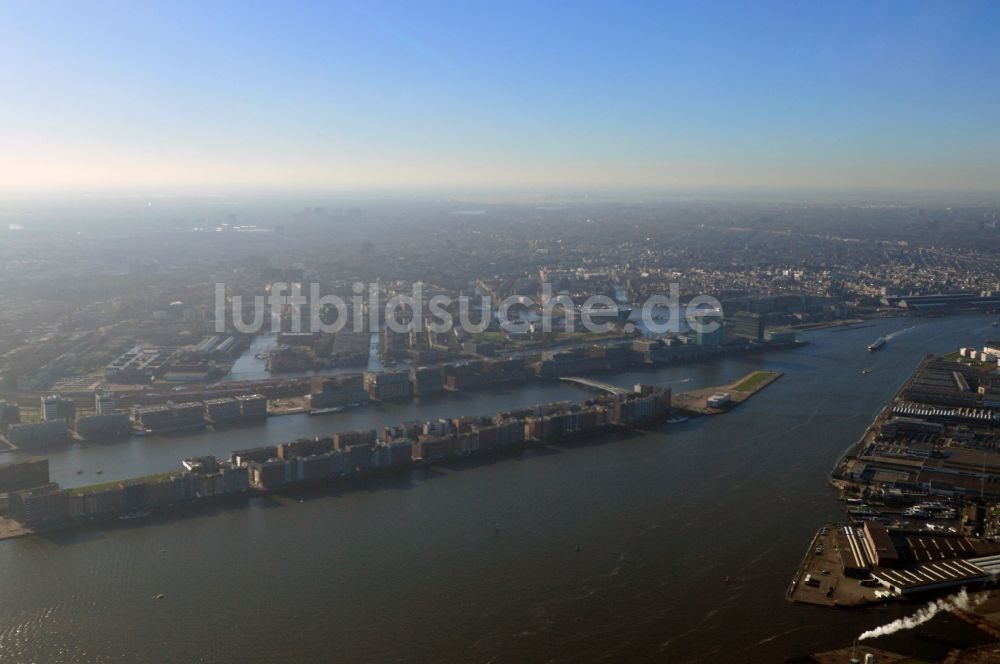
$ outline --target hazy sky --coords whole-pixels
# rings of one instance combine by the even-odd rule
[[[409,1],[305,2],[137,1],[48,3],[37,0],[0,1],[0,189],[9,191],[223,187],[324,188],[620,186],[657,187],[926,187],[982,190],[1000,188],[1000,2],[701,2]]]

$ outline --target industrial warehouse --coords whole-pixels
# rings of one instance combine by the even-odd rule
[[[889,490],[916,497],[931,495],[949,498],[969,498],[1000,499],[1000,454],[995,429],[1000,422],[1000,376],[996,373],[998,357],[992,352],[995,342],[988,342],[982,351],[964,349],[946,358],[927,358],[834,472],[834,479],[839,485],[863,492]]]
[[[848,524],[827,524],[816,534],[786,595],[792,601],[829,606],[857,606],[894,597],[923,597],[993,585],[1000,570],[1000,533],[993,506],[1000,498],[1000,439],[995,430],[1000,421],[1000,376],[997,372],[998,343],[987,341],[982,350],[965,348],[944,357],[927,356],[834,471],[831,479],[847,503]]]
[[[799,570],[788,591],[788,597],[791,601],[834,607],[858,606],[895,597],[915,597],[950,592],[962,587],[970,589],[992,585],[1000,568],[1000,544],[958,534],[936,534],[923,530],[888,528],[879,521],[869,520],[860,524],[827,524],[816,535]]]

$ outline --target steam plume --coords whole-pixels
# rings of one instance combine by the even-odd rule
[[[940,612],[955,609],[970,610],[986,599],[982,596],[971,599],[963,587],[957,594],[931,602],[910,616],[898,619],[890,623],[862,633],[857,640],[862,640],[884,636],[904,630],[912,629],[931,620]]]

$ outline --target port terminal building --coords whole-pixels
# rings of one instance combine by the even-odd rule
[[[843,566],[843,576],[862,579],[870,578],[897,596],[914,595],[985,583],[993,580],[1000,571],[1000,546],[973,541],[961,535],[934,534],[921,531],[890,530],[878,521],[865,521],[862,526],[844,525],[838,534],[838,549]]]

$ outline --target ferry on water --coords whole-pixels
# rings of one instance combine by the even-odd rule
[[[868,346],[867,349],[870,352],[874,352],[880,349],[885,345],[886,341],[885,337],[881,337]]]
[[[321,415],[342,412],[347,409],[355,408],[367,405],[367,403],[359,402],[355,402],[344,405],[309,410],[308,413],[310,416],[317,415]]]
[[[326,408],[312,409],[308,411],[308,415],[313,416],[343,412],[346,408],[342,406],[335,406]]]

